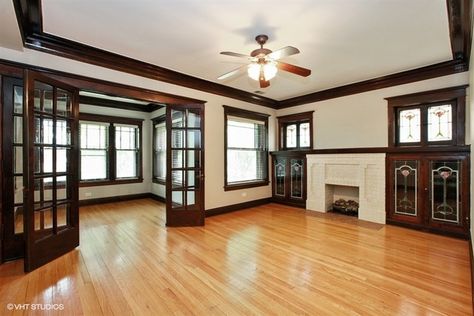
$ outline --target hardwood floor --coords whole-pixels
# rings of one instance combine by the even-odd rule
[[[219,314],[240,315],[261,314],[362,315],[466,315],[472,314],[469,251],[467,241],[424,233],[393,226],[367,223],[351,218],[327,214],[315,214],[291,207],[273,204],[208,218],[204,228],[164,228],[164,205],[150,199],[81,207],[81,246],[74,251],[25,276],[21,260],[0,265],[0,315],[8,315],[7,304],[63,304],[64,308],[60,313],[66,315],[112,315]],[[29,310],[34,314],[55,314],[50,311],[33,311]],[[16,314],[27,313],[23,310],[16,310]]]

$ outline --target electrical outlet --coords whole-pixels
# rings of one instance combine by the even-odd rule
[[[242,192],[241,195],[242,197],[246,197],[247,195],[247,193],[246,192]]]

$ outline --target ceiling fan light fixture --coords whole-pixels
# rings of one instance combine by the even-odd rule
[[[250,64],[249,65],[247,70],[248,74],[249,77],[254,80],[259,81],[261,69],[263,68],[263,70],[264,76],[266,81],[268,81],[275,77],[278,71],[278,69],[276,65],[276,62],[267,60],[265,63],[260,63],[254,62]]]

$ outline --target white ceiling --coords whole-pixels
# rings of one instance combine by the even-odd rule
[[[273,50],[289,45],[299,48],[302,53],[282,60],[312,69],[312,75],[306,79],[284,72],[279,72],[269,88],[260,89],[257,82],[250,79],[244,74],[219,83],[250,92],[263,89],[265,96],[279,100],[363,80],[424,66],[452,59],[449,36],[446,0],[313,0],[279,1],[247,0],[236,1],[202,0],[107,0],[43,0],[43,15],[44,31],[133,58],[215,82],[218,76],[241,65],[239,59],[218,54],[221,50],[248,54],[257,47],[253,37],[261,33],[268,34],[270,38],[266,46]]]

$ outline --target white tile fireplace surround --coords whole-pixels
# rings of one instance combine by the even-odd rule
[[[308,193],[307,198],[306,209],[316,211],[325,212],[331,208],[333,200],[331,185],[350,186],[359,188],[359,207],[358,218],[364,220],[372,222],[385,224],[385,154],[317,154],[313,155],[307,155],[307,168],[308,172],[307,183],[307,187]]]

